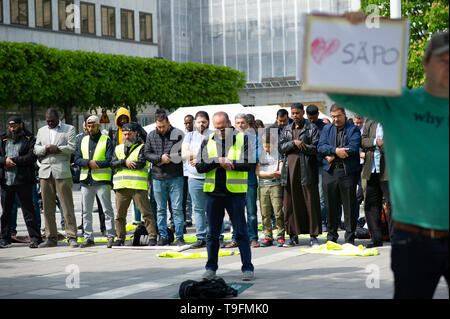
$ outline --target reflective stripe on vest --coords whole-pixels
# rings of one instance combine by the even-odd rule
[[[226,189],[232,193],[246,193],[248,189],[248,172],[234,171],[233,170],[229,171],[227,169],[226,174]],[[227,158],[231,160],[239,160],[244,146],[244,133],[240,132],[236,136],[235,142],[228,151]],[[215,188],[216,169],[210,171],[205,174],[204,188],[204,192],[213,192]],[[208,141],[207,146],[208,158],[218,157],[217,150],[217,143],[213,138],[215,134],[211,134]]]
[[[118,170],[113,177],[113,185],[114,189],[120,189],[124,188],[133,189],[144,190],[148,190],[148,162],[146,161],[145,167],[141,169],[130,169],[125,167]],[[144,144],[140,144],[139,146],[133,148],[131,152],[127,159],[133,161],[137,161],[141,150]],[[125,159],[124,144],[121,144],[115,147],[115,153],[118,160]]]
[[[105,135],[101,135],[96,146],[92,160],[97,161],[104,161],[106,158],[106,152],[107,142],[109,137]],[[105,168],[91,169],[91,176],[94,181],[111,181],[112,172],[111,168],[107,167]],[[81,145],[81,151],[83,159],[89,159],[89,144],[90,136],[86,135],[82,140]],[[80,181],[87,179],[89,171],[89,167],[82,167],[80,173]]]

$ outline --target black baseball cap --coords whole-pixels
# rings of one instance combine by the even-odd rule
[[[23,123],[22,119],[18,116],[14,115],[14,116],[9,117],[8,122],[8,124],[18,124]]]
[[[138,129],[137,124],[135,123],[127,123],[122,126],[122,131],[137,131]]]

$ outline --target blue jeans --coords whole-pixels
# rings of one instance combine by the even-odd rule
[[[209,228],[206,242],[207,244],[208,259],[205,268],[208,270],[216,271],[218,268],[218,255],[220,244],[220,234],[226,209],[229,215],[239,248],[242,265],[242,271],[253,271],[254,267],[251,261],[251,252],[247,226],[244,209],[245,203],[245,195],[222,197],[217,197],[206,194],[206,211]]]
[[[449,253],[448,238],[436,239],[419,234],[415,234],[399,230],[394,228],[394,236],[392,241],[391,258],[391,268],[394,274],[394,284],[395,288],[394,295],[394,299],[431,299],[442,275],[449,284]]]
[[[203,179],[189,178],[188,182],[189,192],[192,201],[195,221],[196,231],[197,240],[206,240],[207,228],[206,222],[205,207],[206,195],[203,190],[204,181]]]
[[[258,185],[248,185],[248,190],[245,197],[245,204],[247,211],[247,224],[249,237],[249,241],[258,241],[258,232],[257,209],[257,203],[256,205],[257,197],[257,193]],[[235,234],[233,228],[233,233],[232,240],[236,242]]]
[[[153,179],[153,189],[155,198],[157,205],[157,220],[158,230],[161,237],[168,239],[167,224],[167,202],[170,197],[172,208],[172,213],[174,217],[175,231],[175,236],[177,240],[183,238],[184,219],[182,207],[184,178],[181,176],[169,179],[161,180]]]
[[[325,195],[323,189],[322,182],[322,178],[323,168],[321,167],[318,168],[319,174],[319,180],[318,184],[319,188],[320,206],[321,210],[322,224],[326,226],[327,222],[327,217],[326,204]]]
[[[248,185],[248,190],[246,196],[247,221],[248,232],[250,241],[258,241],[258,231],[257,208],[257,185]]]

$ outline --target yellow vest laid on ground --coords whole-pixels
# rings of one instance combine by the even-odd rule
[[[106,154],[107,142],[109,139],[109,137],[105,135],[101,135],[98,142],[96,147],[94,153],[92,160],[97,161],[104,161],[106,158]],[[112,171],[110,167],[105,167],[107,168],[91,169],[91,176],[94,181],[111,181]],[[81,150],[83,159],[89,159],[89,144],[90,136],[86,135],[82,140],[81,145]],[[80,173],[80,181],[85,180],[88,176],[89,168],[82,167]]]
[[[226,189],[232,193],[246,193],[248,189],[248,172],[244,171],[233,171],[235,170],[228,171],[227,169],[226,174]],[[234,144],[230,148],[226,157],[231,160],[239,160],[241,156],[243,150],[244,144],[244,134],[241,132],[236,135],[236,139]],[[213,192],[215,188],[216,169],[210,171],[205,174],[204,192]],[[207,146],[208,158],[218,157],[216,141],[213,139],[215,134],[211,134],[208,141]]]
[[[126,167],[121,168],[117,171],[113,177],[113,189],[120,189],[124,188],[142,190],[148,190],[148,163],[146,160],[146,165],[141,169],[130,169]],[[136,144],[132,146],[132,150],[130,154],[127,159],[134,161],[138,160],[139,153],[144,145],[143,143],[136,147]],[[116,146],[115,151],[118,160],[125,159],[124,144]]]

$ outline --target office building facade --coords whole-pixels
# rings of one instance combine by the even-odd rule
[[[207,63],[226,66],[245,72],[247,83],[244,90],[240,92],[241,105],[258,105],[277,104],[288,105],[297,101],[318,103],[323,111],[330,102],[325,95],[301,92],[301,82],[299,78],[298,55],[299,40],[302,34],[301,21],[304,13],[323,12],[331,14],[342,14],[349,10],[359,9],[361,1],[349,0],[158,0],[159,42],[159,55],[178,62],[190,62]]]

